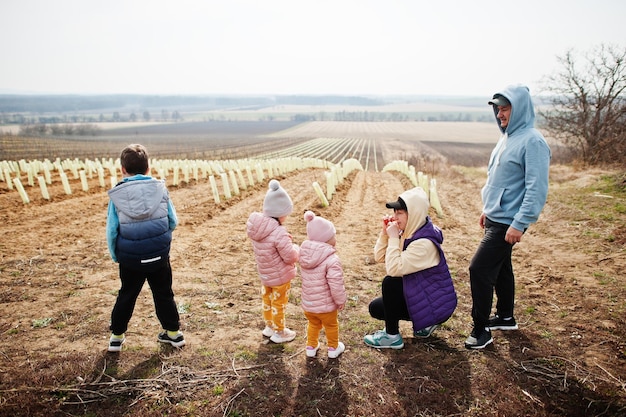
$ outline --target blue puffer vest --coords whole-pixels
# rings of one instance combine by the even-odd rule
[[[117,211],[120,225],[116,245],[116,255],[119,263],[137,267],[146,266],[167,259],[170,249],[172,233],[169,227],[168,212],[168,204],[169,196],[163,181],[150,178],[145,180],[137,180],[120,183],[108,192]]]
[[[440,261],[438,265],[427,269],[403,276],[404,295],[411,320],[415,331],[445,321],[453,314],[457,304],[457,297],[447,263],[441,245],[443,241],[443,235],[440,229],[427,217],[426,223],[411,237],[405,240],[403,251],[407,248],[410,243],[418,239],[426,238],[433,242],[439,251]]]

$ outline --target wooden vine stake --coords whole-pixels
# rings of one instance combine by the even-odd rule
[[[45,179],[43,176],[39,176],[37,177],[41,192],[42,196],[45,200],[50,200],[50,198]]]
[[[321,187],[317,181],[312,184],[315,191],[320,200],[321,203],[323,207],[328,207],[329,203]]]
[[[24,188],[19,178],[14,178],[13,181],[21,197],[24,204],[28,204],[30,201],[28,196],[24,189]]]

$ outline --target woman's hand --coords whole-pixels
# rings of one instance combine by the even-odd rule
[[[393,216],[388,215],[384,215],[382,219],[382,233],[385,234],[387,230],[388,225],[392,222],[394,221]]]
[[[392,221],[387,224],[386,231],[387,235],[391,238],[395,238],[399,237],[399,230],[398,225],[396,221]]]

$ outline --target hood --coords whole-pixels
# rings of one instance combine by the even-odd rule
[[[255,241],[262,241],[270,235],[279,225],[278,221],[274,218],[268,217],[259,212],[253,212],[249,217],[246,226],[246,232],[249,238]]]
[[[505,97],[511,104],[512,109],[508,126],[505,128],[501,128],[500,121],[497,117],[498,110],[496,105],[493,106],[494,113],[498,125],[502,133],[507,133],[510,138],[517,130],[525,128],[530,128],[534,127],[535,119],[535,114],[533,105],[529,90],[529,88],[523,85],[514,85],[508,87],[503,90],[496,93]]]
[[[321,242],[309,240],[305,240],[300,247],[300,252],[299,263],[301,267],[308,269],[312,269],[316,267],[326,260],[330,256],[337,252],[335,247],[324,242]]]
[[[108,193],[116,208],[130,218],[137,220],[147,219],[158,209],[167,191],[164,182],[150,177],[140,176],[127,178],[112,189]]]
[[[410,237],[426,223],[426,219],[428,215],[428,211],[430,206],[429,199],[425,191],[420,187],[416,187],[400,194],[407,207],[408,216],[407,225],[403,233],[403,238]]]

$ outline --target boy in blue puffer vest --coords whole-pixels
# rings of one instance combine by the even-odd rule
[[[120,158],[123,180],[108,192],[110,199],[108,207],[106,230],[108,247],[113,261],[119,264],[121,286],[111,316],[110,329],[112,333],[109,340],[108,351],[113,352],[121,351],[128,325],[143,284],[147,280],[153,295],[156,313],[164,331],[158,334],[157,340],[162,343],[167,343],[175,347],[185,346],[185,340],[180,328],[179,315],[172,288],[172,272],[169,256],[172,233],[177,224],[176,213],[163,180],[158,180],[150,177],[149,158],[146,148],[139,144],[132,144],[123,149]]]

